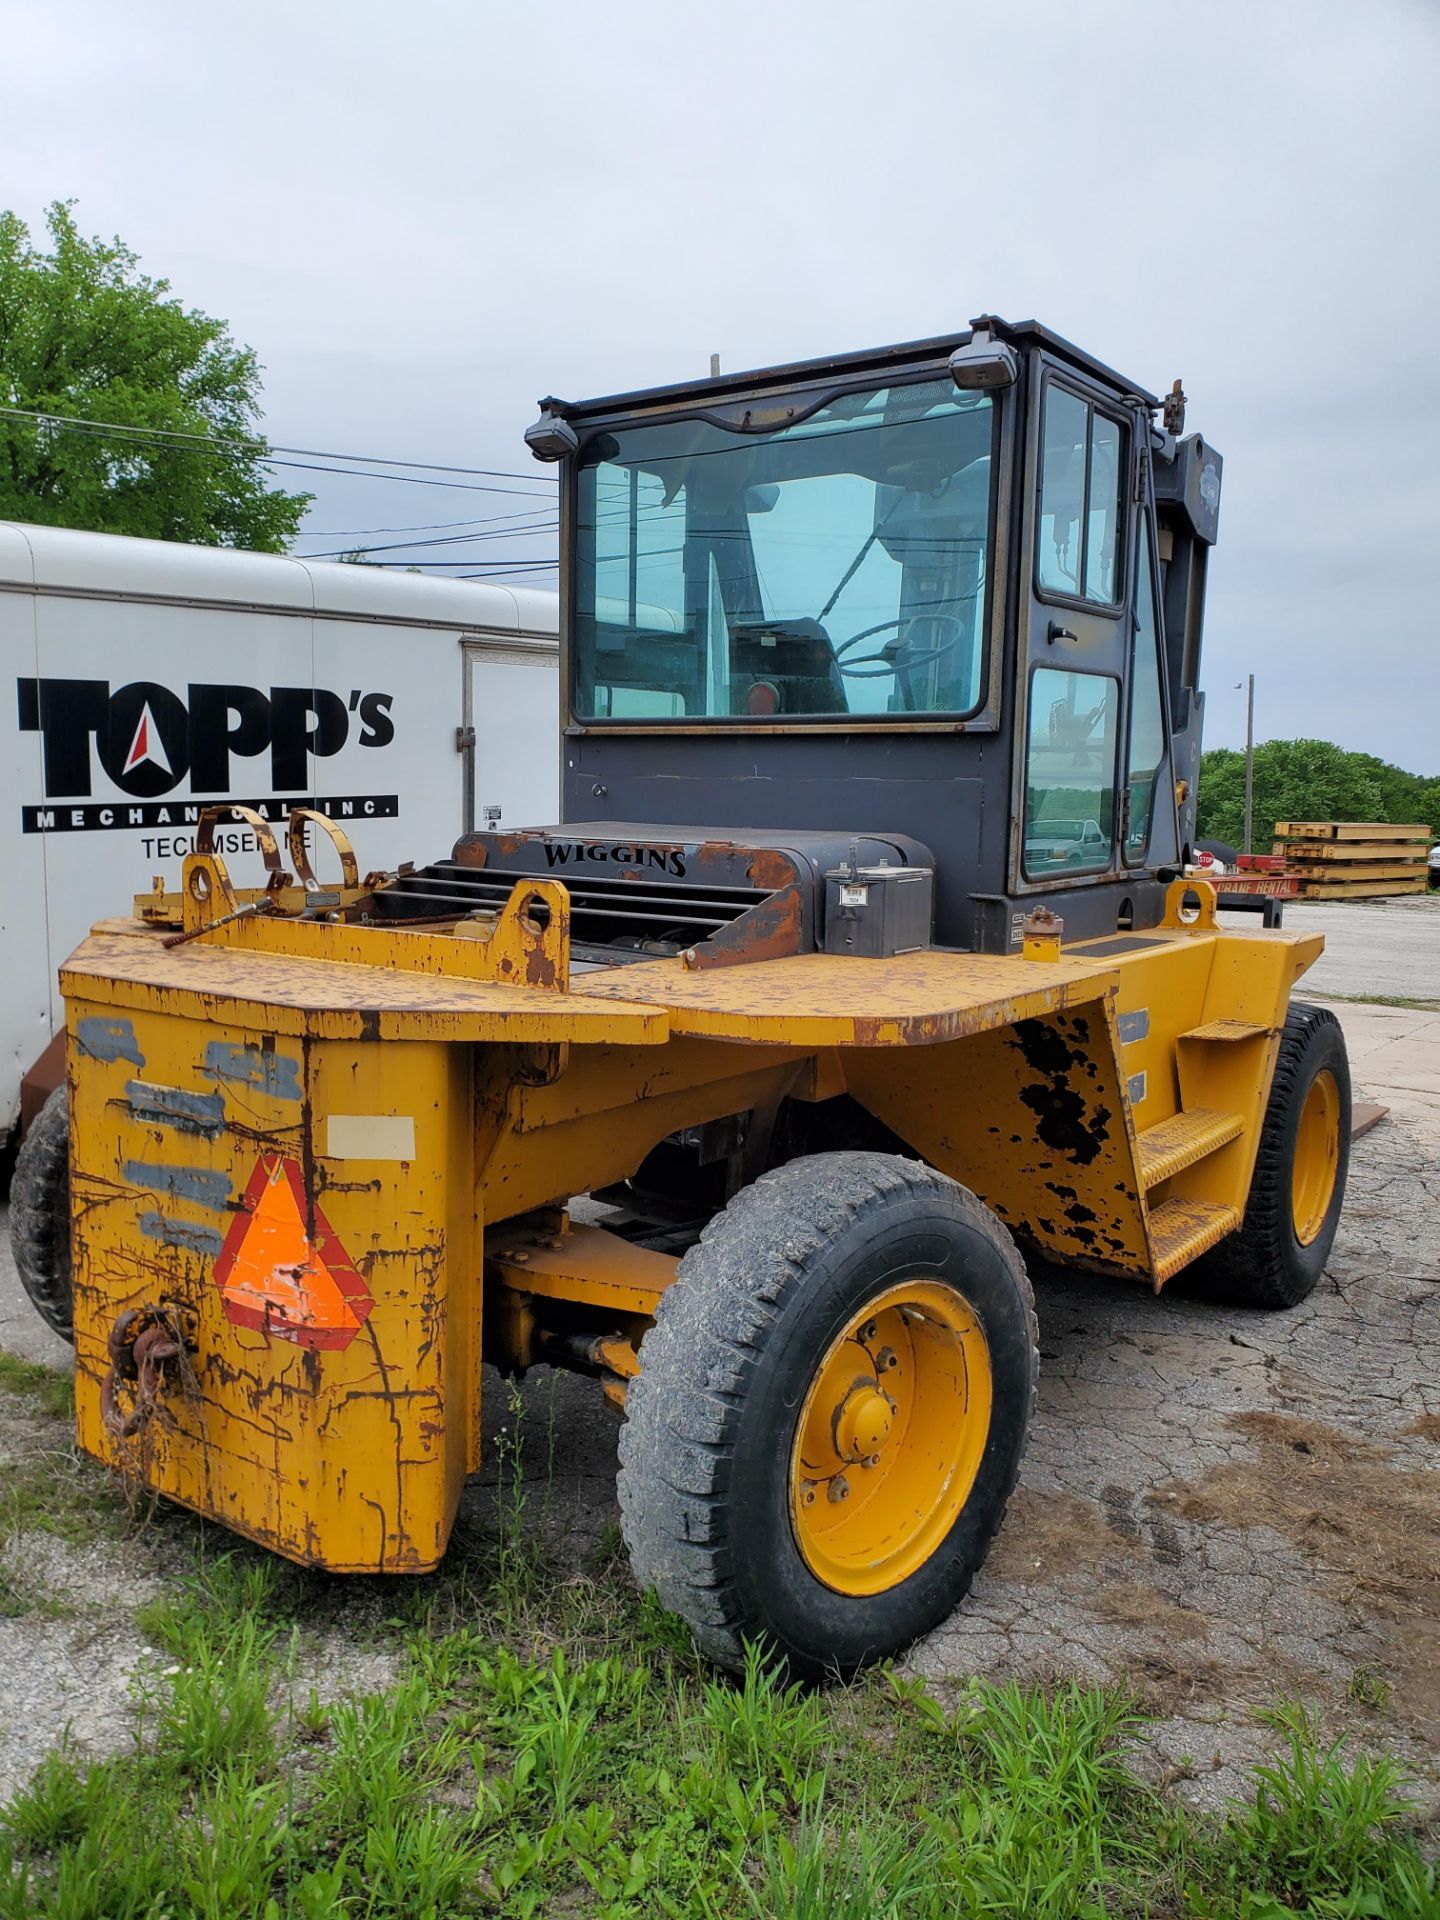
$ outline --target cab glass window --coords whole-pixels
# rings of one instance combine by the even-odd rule
[[[1144,858],[1149,837],[1156,789],[1156,774],[1164,759],[1165,747],[1159,652],[1159,632],[1153,567],[1148,536],[1139,540],[1132,647],[1128,741],[1127,752],[1125,857],[1128,863],[1140,863]]]
[[[1080,397],[1053,382],[1047,386],[1043,422],[1037,552],[1037,582],[1043,593],[1107,606],[1118,605],[1124,500],[1124,428]]]
[[[836,394],[808,412],[776,395],[768,409],[780,424],[756,431],[748,413],[731,420],[693,416],[594,435],[579,454],[575,483],[574,709],[582,718],[786,723],[790,719],[972,714],[984,699],[997,412],[989,394],[958,392],[947,378]]]
[[[1030,878],[1049,878],[1064,873],[1103,870],[1109,866],[1114,835],[1117,727],[1119,703],[1117,681],[1107,676],[1045,668],[1035,671],[1031,681],[1024,829],[1024,871]]]

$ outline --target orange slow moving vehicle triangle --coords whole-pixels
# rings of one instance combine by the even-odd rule
[[[345,1348],[360,1330],[374,1302],[318,1203],[307,1209],[301,1170],[296,1161],[280,1156],[260,1156],[213,1272],[228,1321],[304,1346],[331,1349]],[[313,1222],[307,1232],[307,1211]]]

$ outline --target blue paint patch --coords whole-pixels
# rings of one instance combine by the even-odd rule
[[[135,1119],[143,1124],[157,1124],[209,1138],[218,1137],[226,1120],[222,1094],[197,1094],[184,1089],[154,1084],[132,1079],[126,1083],[126,1098]]]
[[[220,1081],[248,1087],[274,1098],[302,1101],[299,1060],[255,1047],[213,1041],[207,1044],[202,1072]]]
[[[90,1016],[78,1020],[75,1031],[77,1049],[82,1055],[106,1062],[124,1060],[141,1069],[145,1067],[145,1058],[141,1051],[131,1022],[125,1018]]]
[[[217,1230],[204,1226],[170,1219],[159,1212],[147,1212],[140,1217],[139,1224],[141,1233],[168,1246],[214,1258],[219,1256],[223,1243],[221,1234]]]
[[[204,1168],[181,1167],[147,1163],[132,1160],[125,1163],[124,1174],[128,1183],[157,1195],[166,1195],[185,1200],[217,1212],[229,1211],[233,1197],[230,1178],[222,1171]]]

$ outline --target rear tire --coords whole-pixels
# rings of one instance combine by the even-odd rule
[[[789,1162],[736,1195],[685,1256],[644,1340],[620,1438],[622,1527],[637,1579],[689,1623],[702,1650],[724,1667],[742,1667],[746,1640],[757,1640],[798,1675],[846,1674],[901,1648],[945,1618],[964,1596],[1006,1511],[1028,1432],[1038,1365],[1032,1292],[1010,1235],[974,1196],[924,1164],[884,1153],[838,1151]]]
[[[10,1189],[10,1238],[13,1257],[23,1288],[42,1317],[56,1333],[73,1344],[73,1297],[70,1244],[68,1091],[63,1085],[50,1093],[20,1146]]]
[[[1240,1305],[1272,1310],[1297,1306],[1314,1290],[1331,1252],[1344,1200],[1350,1146],[1351,1085],[1343,1030],[1330,1010],[1297,1001],[1291,1005],[1283,1031],[1242,1226],[1194,1265],[1196,1280],[1212,1295]]]

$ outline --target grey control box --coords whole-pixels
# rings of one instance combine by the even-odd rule
[[[890,957],[927,948],[931,944],[933,920],[933,868],[882,865],[863,867],[853,864],[825,873],[824,950],[828,953],[873,958]]]

